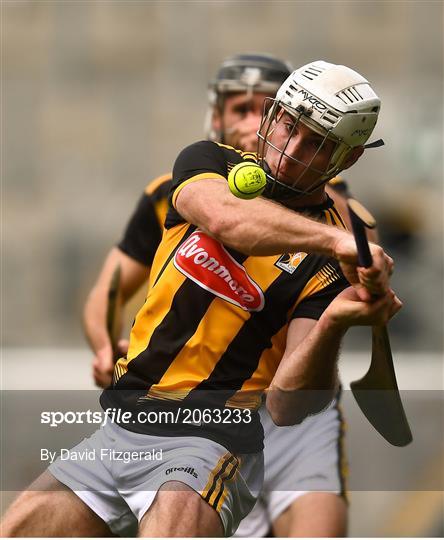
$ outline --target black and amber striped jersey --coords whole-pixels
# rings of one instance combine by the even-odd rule
[[[256,160],[255,154],[241,152],[217,143],[205,141],[187,147],[176,160],[170,197],[171,203],[165,222],[165,231],[152,265],[148,296],[133,325],[127,357],[119,359],[115,368],[113,388],[102,394],[102,405],[136,409],[151,409],[193,405],[258,410],[263,392],[269,385],[284,353],[289,322],[298,317],[318,319],[331,300],[348,285],[336,260],[325,256],[300,252],[269,256],[248,256],[227,247],[183,219],[174,207],[177,197],[184,185],[209,177],[226,179],[230,169],[243,160]],[[184,433],[210,437],[236,451],[257,451],[262,444],[260,431],[255,424],[241,426],[205,425],[205,429],[181,425]],[[323,205],[303,209],[306,214],[340,227],[344,225],[330,198]],[[124,426],[131,430],[159,434],[167,430],[166,426],[145,424]],[[179,426],[174,426],[174,435],[178,434]]]
[[[139,200],[136,208],[128,222],[122,238],[116,246],[127,255],[145,266],[150,267],[153,261],[155,253],[162,238],[163,228],[168,208],[168,196],[171,186],[172,174],[170,173],[161,176],[153,180],[146,188]]]

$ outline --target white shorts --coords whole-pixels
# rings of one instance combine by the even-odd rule
[[[72,490],[100,517],[107,523],[113,533],[123,536],[130,536],[136,534],[138,524],[151,505],[160,487],[168,481],[180,481],[193,489],[219,513],[226,537],[233,534],[242,518],[246,516],[254,505],[263,481],[263,453],[235,455],[219,444],[208,439],[199,437],[162,437],[133,433],[114,424],[107,424],[71,450],[63,454],[49,467],[49,471],[62,483]]]
[[[281,514],[297,499],[308,492],[331,492],[345,497],[345,486],[346,466],[343,449],[344,422],[338,405],[335,400],[325,411],[304,420],[301,424],[288,427],[279,427],[274,424],[265,407],[261,408],[260,414],[265,433],[265,443],[264,458],[265,464],[263,489],[252,512],[242,521],[235,535],[237,537],[264,537],[270,532],[272,523]]]

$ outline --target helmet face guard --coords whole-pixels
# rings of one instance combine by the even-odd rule
[[[267,187],[265,191],[265,195],[276,200],[285,200],[310,195],[320,188],[340,171],[341,167],[352,148],[333,134],[331,130],[326,129],[312,121],[310,117],[311,113],[309,109],[301,105],[295,110],[276,99],[268,98],[264,104],[264,111],[258,135],[258,154],[260,158],[260,163],[267,175]],[[313,150],[310,157],[304,161],[296,155],[291,155],[288,151],[289,144],[298,129],[302,124],[320,136],[318,145]],[[283,121],[284,113],[292,117],[292,128],[288,131],[287,138],[278,147],[273,140],[273,135],[278,123]],[[281,166],[284,158],[295,164],[299,165],[300,172],[293,178],[291,183],[281,178]],[[266,159],[267,153],[270,148],[277,152],[280,156],[274,171],[271,171]],[[318,168],[316,158],[329,146],[329,159],[323,168]],[[309,186],[299,187],[307,173],[317,177]]]

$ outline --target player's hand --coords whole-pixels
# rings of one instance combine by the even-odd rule
[[[384,251],[381,247],[372,243],[368,243],[373,260],[372,266],[368,268],[357,267],[357,248],[353,236],[348,235],[341,238],[337,243],[334,250],[334,257],[338,259],[345,277],[356,290],[361,300],[370,301],[373,296],[379,296],[385,294],[389,289],[390,276],[392,275],[394,267],[393,259],[388,255]]]
[[[93,368],[93,377],[96,385],[102,388],[106,388],[111,384],[114,368],[115,359],[112,350],[111,343],[106,345],[106,346],[99,350],[93,360],[92,366]],[[129,342],[126,340],[121,339],[118,343],[118,357],[123,356],[127,354]]]
[[[259,116],[250,114],[241,120],[225,130],[231,146],[242,149],[243,151],[254,152],[257,150],[257,144],[258,140],[257,136],[257,132],[260,126],[261,119]]]
[[[346,329],[352,326],[376,326],[385,325],[402,307],[402,303],[396,295],[393,290],[389,289],[386,293],[369,301],[363,301],[360,297],[357,290],[352,287],[348,287],[337,296],[326,309],[322,317],[335,326]]]
[[[381,247],[373,243],[369,243],[370,252],[372,256],[373,262],[372,266],[368,268],[358,267],[359,281],[372,296],[377,296],[384,293],[390,289],[390,278],[393,273],[394,267],[394,261]]]
[[[93,369],[93,377],[95,382],[97,386],[104,388],[108,387],[111,383],[114,366],[114,361],[112,348],[110,343],[104,347],[97,351],[96,355],[93,359],[92,367]]]

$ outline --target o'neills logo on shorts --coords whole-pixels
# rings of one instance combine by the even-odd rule
[[[195,477],[196,478],[198,478],[198,474],[193,467],[173,467],[166,470],[165,473],[167,475],[177,471],[181,472],[185,472]]]
[[[191,235],[177,251],[174,258],[174,265],[178,270],[203,288],[213,293],[219,297],[248,311],[261,311],[264,305],[264,296],[262,291],[258,286],[249,276],[244,267],[237,262],[225,249],[219,242],[198,230]]]

